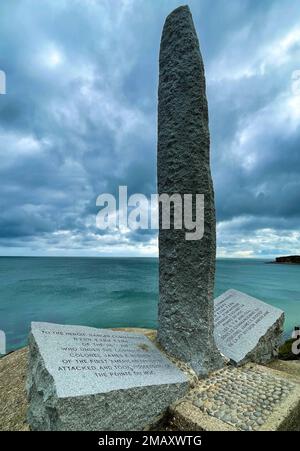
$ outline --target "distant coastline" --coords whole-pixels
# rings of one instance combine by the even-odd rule
[[[300,264],[300,255],[293,255],[289,256],[276,257],[275,260],[276,261],[269,262],[267,263],[278,264]]]

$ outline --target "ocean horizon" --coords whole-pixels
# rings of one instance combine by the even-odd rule
[[[10,257],[0,257],[0,329],[6,333],[7,343],[7,353],[26,345],[31,321],[42,321],[63,324],[75,324],[101,328],[118,327],[134,327],[157,328],[158,278],[158,257],[152,257],[42,257]],[[265,264],[273,259],[251,258],[224,258],[217,258],[216,266],[215,297],[221,294],[228,289],[233,288],[255,297],[285,311],[285,338],[289,337],[294,327],[300,325],[300,265]]]

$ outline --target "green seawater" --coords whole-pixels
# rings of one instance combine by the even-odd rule
[[[39,258],[1,257],[0,262],[0,330],[5,331],[7,338],[7,352],[21,347],[26,344],[31,321],[43,321],[64,324],[77,324],[98,327],[140,327],[155,328],[157,323],[158,279],[158,260],[154,258]],[[284,310],[286,314],[285,330],[287,338],[295,326],[300,325],[300,265],[280,265],[266,264],[264,260],[240,259],[218,259],[217,264],[215,291],[216,296],[230,288],[234,288],[260,299]]]

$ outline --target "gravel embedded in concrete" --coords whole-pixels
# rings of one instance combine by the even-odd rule
[[[264,424],[273,411],[276,406],[284,400],[295,387],[295,384],[282,379],[267,375],[251,367],[245,367],[241,368],[227,368],[208,378],[202,382],[202,389],[192,400],[193,404],[203,412],[217,418],[242,430],[257,430]]]

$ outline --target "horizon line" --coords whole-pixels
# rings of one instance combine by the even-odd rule
[[[0,255],[0,258],[146,258],[159,259],[159,256],[142,256],[140,255],[136,256],[129,255],[127,256],[121,255],[107,256],[109,255],[97,256],[89,256],[81,255],[83,256],[77,255],[73,256],[69,255]],[[216,259],[245,259],[243,260],[259,259],[263,260],[266,259],[277,258],[274,256],[251,256],[247,257],[243,256],[216,256]],[[285,257],[289,255],[284,255]],[[280,255],[278,256],[284,256]],[[293,254],[288,254],[291,255]]]

